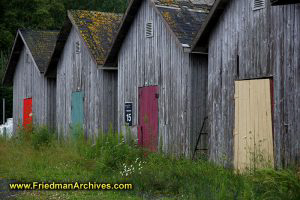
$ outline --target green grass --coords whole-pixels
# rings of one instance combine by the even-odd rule
[[[10,180],[16,180],[24,182],[39,181],[56,182],[69,182],[76,181],[83,182],[92,181],[110,183],[128,182],[134,184],[134,190],[130,191],[34,191],[18,192],[17,199],[139,199],[264,199],[300,199],[300,180],[295,170],[282,170],[264,169],[246,172],[242,175],[238,175],[232,170],[219,167],[203,160],[193,161],[183,158],[174,158],[166,155],[150,153],[146,158],[143,151],[137,147],[132,140],[125,144],[122,139],[112,132],[100,136],[94,144],[90,141],[85,141],[81,133],[76,140],[57,141],[54,133],[42,127],[35,129],[31,132],[21,131],[15,138],[8,140],[0,139],[0,177]]]
[[[110,192],[104,191],[106,192],[92,191],[76,191],[72,192],[60,191],[36,191],[34,192],[22,192],[22,193],[18,195],[18,199],[23,200],[36,200],[34,199],[47,200],[51,199],[55,200],[59,199],[74,200],[88,200],[111,199],[115,200],[126,199],[133,199],[131,200],[141,199],[141,198],[133,196],[134,195],[127,194],[122,191],[118,192]]]

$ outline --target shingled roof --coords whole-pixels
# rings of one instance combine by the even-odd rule
[[[21,33],[39,69],[42,74],[46,69],[49,61],[51,57],[56,43],[57,37],[59,32],[57,31],[42,31],[24,30],[20,30]]]
[[[11,84],[15,70],[16,66],[17,66],[21,51],[22,47],[25,46],[28,48],[33,58],[36,65],[41,73],[44,73],[48,65],[54,49],[59,31],[47,31],[25,30],[18,30],[14,45],[12,49],[11,55],[8,64],[3,82],[5,84]]]
[[[81,35],[94,57],[97,62],[97,64],[102,65],[104,61],[107,52],[110,46],[113,41],[114,34],[116,34],[122,15],[113,13],[100,12],[90,11],[78,10],[69,11],[75,23],[79,30]]]
[[[58,38],[56,47],[47,70],[46,75],[53,73],[53,69],[56,69],[57,64],[67,39],[73,25],[77,29],[80,35],[87,47],[98,66],[104,64],[104,60],[113,41],[113,38],[116,33],[122,17],[122,14],[92,11],[80,10],[69,10],[68,13],[68,17],[64,25],[61,30]]]
[[[160,5],[156,5],[159,11],[162,15],[168,24],[179,40],[182,44],[187,44],[190,46],[197,33],[206,17],[208,13],[206,9],[201,9],[201,13],[197,10],[190,10],[190,8],[183,6],[185,7],[178,7],[162,6],[159,4]]]
[[[187,0],[149,0],[150,3],[153,3],[154,7],[158,14],[162,17],[164,22],[175,35],[179,43],[180,43],[185,47],[190,47],[198,32],[206,18],[208,14],[212,4],[213,3],[205,4],[203,0],[193,0],[195,1]],[[118,32],[115,38],[111,49],[105,61],[105,66],[111,67],[117,65],[116,60],[120,48],[124,39],[127,34],[129,29],[143,1],[141,0],[131,0]],[[210,2],[214,0],[208,0]]]

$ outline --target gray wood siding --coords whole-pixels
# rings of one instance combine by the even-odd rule
[[[164,152],[176,155],[189,155],[195,132],[199,129],[202,119],[205,115],[207,84],[204,80],[207,80],[207,57],[203,57],[198,55],[192,56],[183,52],[181,45],[174,36],[168,29],[160,17],[155,11],[149,1],[144,1],[141,6],[122,46],[118,58],[118,127],[121,132],[125,133],[124,110],[124,106],[125,102],[133,102],[133,123],[132,132],[137,134],[138,112],[138,87],[153,85],[159,85],[159,91],[158,105],[159,113],[159,141],[158,148]],[[154,37],[150,38],[145,38],[145,24],[151,20],[153,23],[153,29]],[[195,81],[193,85],[191,81]],[[194,96],[194,101],[191,100]]]
[[[198,136],[200,132],[204,118],[207,117],[207,98],[208,78],[208,59],[206,55],[190,54],[191,62],[191,116],[190,121],[191,119],[191,131],[192,135],[191,140],[191,146],[193,149],[190,149],[193,151],[197,141]],[[208,140],[207,135],[201,135],[200,141],[197,147],[201,149],[206,149],[208,144]],[[206,132],[207,130],[207,120],[203,131]],[[207,153],[207,151],[201,150],[202,153]]]
[[[300,122],[299,124],[300,113],[300,8],[299,4],[293,5],[271,7],[269,1],[266,1],[266,8],[255,11],[252,10],[252,1],[233,0],[229,3],[210,37],[209,43],[208,76],[208,110],[210,125],[210,159],[228,166],[232,166],[233,154],[234,105],[234,80],[239,79],[250,79],[266,77],[273,77],[274,83],[274,96],[275,100],[274,115],[274,132],[275,158],[277,166],[281,166],[292,165],[300,162]]]
[[[117,71],[106,71],[98,69],[96,64],[91,55],[88,49],[75,28],[73,27],[65,46],[57,67],[57,100],[56,104],[58,112],[57,113],[57,131],[67,137],[71,123],[71,93],[77,91],[84,91],[84,127],[85,133],[91,137],[97,136],[98,132],[108,132],[110,125],[116,130],[117,124]],[[80,43],[80,53],[76,55],[75,46],[78,40]]]
[[[31,56],[30,55],[28,60],[26,55],[29,51],[24,45],[14,74],[13,83],[13,105],[14,133],[17,129],[18,125],[22,126],[23,120],[23,102],[25,98],[32,98],[33,124],[36,125],[45,125],[51,128],[55,128],[55,114],[56,110],[55,105],[56,97],[55,99],[56,91],[56,80],[52,79],[45,78],[43,74],[40,73]]]

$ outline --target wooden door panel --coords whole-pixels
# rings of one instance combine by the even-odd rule
[[[234,140],[234,164],[235,168],[242,171],[248,168],[257,168],[266,166],[266,164],[274,165],[273,144],[272,121],[272,110],[270,80],[268,79],[260,79],[256,80],[251,80],[235,81],[235,117]]]
[[[148,86],[150,87],[145,87],[139,88],[139,106],[138,127],[138,143],[139,145],[149,149],[151,151],[157,151],[158,135],[158,98],[157,94],[158,90],[158,86]]]

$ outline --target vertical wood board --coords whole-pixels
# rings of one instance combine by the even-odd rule
[[[234,139],[234,164],[235,168],[242,171],[248,168],[252,168],[263,167],[270,164],[272,167],[274,164],[273,145],[272,122],[270,80],[268,79],[261,79],[257,80],[251,80],[235,81],[235,116]]]

